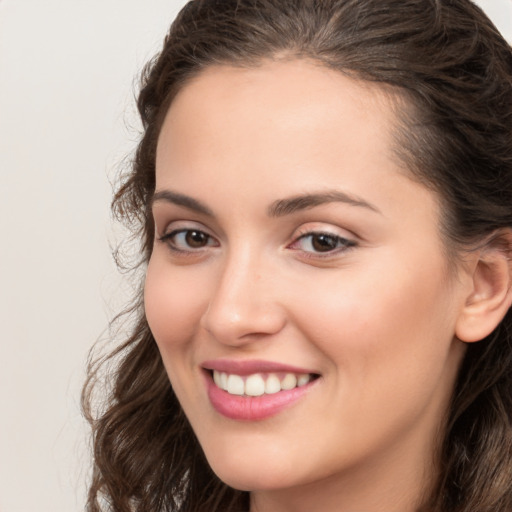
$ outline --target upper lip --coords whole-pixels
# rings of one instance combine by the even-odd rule
[[[238,360],[217,359],[205,361],[200,365],[205,369],[218,371],[243,376],[258,373],[277,373],[279,372],[301,374],[313,374],[318,373],[311,370],[290,365],[276,362],[261,360]]]

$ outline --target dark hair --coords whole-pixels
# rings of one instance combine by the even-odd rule
[[[512,50],[482,11],[468,0],[197,0],[187,3],[173,23],[160,54],[144,69],[138,107],[145,128],[130,171],[124,178],[113,201],[113,210],[142,241],[142,267],[150,258],[155,230],[149,204],[155,185],[155,149],[163,118],[175,94],[193,77],[209,66],[219,64],[252,67],[269,58],[306,58],[356,78],[390,87],[404,102],[398,104],[397,153],[413,177],[439,193],[443,206],[443,232],[450,246],[462,249],[512,226]],[[240,512],[249,508],[248,493],[230,489],[213,474],[171,388],[156,345],[145,318],[141,290],[128,312],[138,320],[123,344],[112,353],[91,363],[83,397],[84,409],[94,431],[94,469],[87,511],[113,510],[117,512],[204,511]],[[439,478],[425,502],[425,510],[440,512],[510,512],[512,508],[512,317],[510,311],[487,340],[469,345],[456,385],[439,456]],[[93,413],[92,392],[103,384],[101,377],[106,367],[110,385],[103,409]]]

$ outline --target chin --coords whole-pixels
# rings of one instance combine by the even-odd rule
[[[219,479],[231,487],[241,491],[267,491],[292,487],[297,477],[283,464],[276,465],[276,461],[269,456],[266,460],[259,459],[255,461],[241,453],[240,456],[231,457],[225,456],[218,458],[208,459],[210,466]]]
[[[292,482],[288,481],[288,477],[284,481],[283,473],[254,471],[248,468],[243,471],[234,472],[222,470],[218,471],[213,468],[217,476],[225,483],[229,486],[237,490],[244,491],[269,491],[287,488],[293,486]]]

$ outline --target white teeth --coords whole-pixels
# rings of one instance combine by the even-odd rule
[[[244,377],[234,374],[229,374],[215,370],[213,372],[213,379],[217,387],[222,389],[233,395],[244,395],[256,397],[265,394],[274,394],[284,390],[290,390],[296,387],[304,386],[310,382],[312,378],[310,374],[299,374],[287,373],[280,379],[278,374],[273,373],[265,374],[254,374]]]
[[[267,378],[267,379],[265,383],[265,393],[268,394],[273,394],[278,392],[281,391],[281,383],[278,377],[274,374],[270,374]]]
[[[295,375],[290,373],[287,373],[281,383],[281,388],[284,390],[289,390],[295,388],[297,385],[297,379]]]
[[[297,386],[300,387],[306,385],[310,380],[310,375],[308,374],[303,374],[299,376],[297,380]]]
[[[236,395],[244,395],[244,383],[243,378],[237,375],[232,374],[227,377],[227,389],[226,389],[229,394]]]
[[[250,375],[246,380],[245,385],[245,394],[249,396],[262,396],[265,392],[265,382],[260,374]]]
[[[220,385],[221,389],[226,390],[227,390],[227,385],[228,377],[226,373],[222,372],[221,374],[220,372]]]

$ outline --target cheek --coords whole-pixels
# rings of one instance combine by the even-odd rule
[[[306,300],[303,300],[296,314],[297,321],[301,323],[302,329],[317,346],[344,374],[349,373],[354,382],[366,383],[373,378],[396,381],[400,375],[414,383],[420,381],[423,374],[428,381],[434,381],[434,375],[441,373],[454,335],[454,317],[453,298],[447,288],[442,264],[424,262],[413,270],[393,264],[391,259],[387,265],[376,267],[367,266],[360,272],[355,269],[340,276],[339,282],[331,278],[328,283],[317,279]]]
[[[201,294],[202,287],[190,286],[190,281],[187,277],[186,272],[173,272],[172,266],[163,261],[161,256],[157,255],[151,259],[147,270],[144,293],[144,302],[147,321],[165,361],[165,353],[174,350],[178,350],[190,340],[196,332],[203,309],[203,298]]]
[[[419,424],[436,426],[446,409],[461,358],[453,341],[452,318],[447,311],[451,302],[450,295],[443,286],[439,270],[430,274],[433,279],[425,280],[421,275],[419,281],[408,272],[392,269],[393,280],[379,279],[374,275],[366,279],[354,272],[352,277],[343,279],[343,285],[336,290],[332,281],[328,284],[316,281],[308,300],[303,300],[295,316],[302,332],[321,351],[329,365],[327,384],[331,410],[341,410],[339,417],[343,418],[333,429],[349,437],[353,446],[367,447],[382,445],[397,439]],[[331,447],[335,463],[336,454],[345,449],[345,444],[337,450]],[[428,432],[424,430],[426,440]]]

